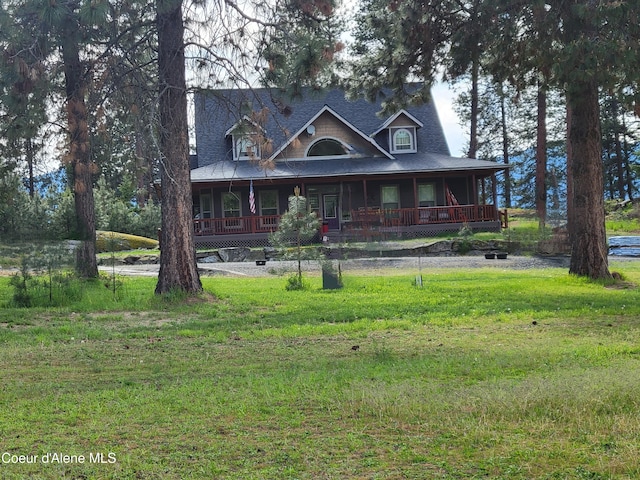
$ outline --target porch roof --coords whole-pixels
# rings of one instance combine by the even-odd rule
[[[196,183],[222,182],[232,180],[285,179],[340,177],[371,175],[381,175],[427,173],[451,173],[455,172],[474,173],[484,172],[490,174],[506,169],[509,166],[495,162],[466,158],[459,158],[430,153],[399,155],[393,159],[379,157],[363,158],[340,157],[333,159],[312,159],[292,160],[285,162],[277,162],[273,169],[264,170],[251,161],[233,161],[225,160],[191,170],[191,182]]]

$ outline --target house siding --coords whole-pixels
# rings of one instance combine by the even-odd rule
[[[315,133],[312,137],[305,132],[303,132],[297,137],[297,141],[292,142],[285,150],[276,157],[276,160],[281,159],[295,159],[304,158],[307,150],[310,146],[318,140],[324,138],[335,138],[354,147],[359,153],[368,156],[381,156],[381,153],[368,142],[354,132],[347,128],[344,124],[329,112],[325,112],[316,119],[313,123],[315,129]]]
[[[392,121],[388,127],[389,130],[389,128],[405,127],[411,126],[409,127],[418,127],[415,122],[404,115],[400,115],[400,116],[393,121]]]

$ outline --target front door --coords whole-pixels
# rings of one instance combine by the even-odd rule
[[[329,230],[340,230],[340,222],[338,214],[339,210],[338,205],[338,195],[334,194],[324,194],[323,197],[323,220],[328,223]]]

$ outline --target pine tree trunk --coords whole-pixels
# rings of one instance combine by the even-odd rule
[[[627,195],[629,200],[633,202],[634,201],[634,197],[633,190],[634,192],[633,180],[634,176],[631,167],[629,155],[629,147],[626,138],[625,132],[627,131],[625,119],[624,114],[622,117],[622,130],[623,134],[622,137],[624,157],[625,168],[626,188]]]
[[[569,140],[571,156],[571,176],[573,180],[573,199],[568,220],[572,251],[570,263],[570,273],[595,279],[612,278],[608,268],[608,252],[605,231],[605,217],[603,193],[603,177],[601,155],[601,138],[599,112],[598,89],[595,81],[586,80],[572,84],[567,94],[567,102],[571,110],[569,134]]]
[[[547,187],[546,183],[547,161],[547,132],[546,128],[547,104],[547,99],[545,86],[539,84],[538,88],[537,107],[537,131],[536,154],[536,174],[535,178],[536,206],[536,211],[540,227],[542,228],[546,225],[547,207]]]
[[[571,134],[572,112],[571,105],[567,102],[566,109],[566,127],[567,131],[566,138],[566,153],[567,161],[566,168],[567,182],[566,205],[567,219],[572,218],[573,212],[573,183],[572,164],[573,154],[572,145],[570,140]],[[571,237],[572,233],[569,229],[568,232],[570,239],[570,243],[573,244]]]
[[[469,158],[476,158],[478,146],[478,125],[479,105],[478,107],[479,99],[479,89],[478,85],[479,79],[479,61],[476,57],[472,60],[471,75],[471,80],[472,84],[471,91],[471,107],[470,130],[470,144],[467,156]]]
[[[162,157],[160,166],[162,189],[162,218],[160,268],[156,290],[157,295],[175,290],[179,290],[189,293],[201,292],[202,288],[197,268],[193,235],[192,204],[190,179],[184,47],[184,31],[181,0],[158,1],[157,6],[160,93],[159,102],[161,126],[161,141]]]
[[[33,199],[35,195],[34,165],[34,158],[33,139],[30,137],[25,139],[25,156],[27,161],[28,169],[28,184],[29,196]]]
[[[614,165],[616,170],[616,177],[617,197],[621,200],[625,200],[625,175],[623,150],[622,146],[621,137],[624,133],[621,129],[621,125],[619,124],[620,114],[619,102],[614,98],[611,106],[612,110],[611,114],[613,118],[613,144],[615,152],[615,161]],[[614,193],[611,198],[616,198]]]
[[[501,114],[502,142],[503,160],[504,164],[508,165],[510,160],[509,149],[509,141],[506,108],[505,102],[506,102],[505,96],[501,86],[500,88]],[[511,195],[511,181],[509,168],[504,169],[504,206],[507,208],[511,208],[512,204]]]
[[[96,232],[93,189],[93,177],[94,167],[91,160],[87,110],[85,100],[84,71],[80,60],[79,47],[80,33],[76,18],[71,16],[65,24],[63,29],[62,48],[67,99],[66,104],[69,141],[68,163],[72,168],[73,187],[77,225],[77,237],[81,242],[76,251],[76,270],[79,276],[87,278],[94,278],[98,276],[96,252]]]
[[[625,187],[626,183],[625,180],[624,159],[622,151],[622,147],[620,137],[620,132],[616,131],[615,136],[616,165],[617,173],[617,179],[618,195],[621,200],[625,200]]]

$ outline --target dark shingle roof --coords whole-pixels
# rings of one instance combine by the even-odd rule
[[[378,117],[381,106],[362,99],[352,101],[347,99],[343,91],[336,89],[323,92],[309,92],[303,99],[285,104],[277,99],[270,89],[249,90],[219,90],[198,92],[195,96],[195,121],[198,168],[191,172],[192,181],[197,182],[257,178],[266,176],[276,178],[335,176],[411,172],[424,172],[478,170],[493,171],[503,169],[497,163],[451,157],[447,143],[433,102],[417,107],[408,107],[404,109],[424,124],[417,131],[417,153],[397,155],[395,159],[383,158],[351,158],[302,160],[283,162],[278,162],[274,170],[265,172],[249,161],[233,161],[231,142],[225,135],[231,127],[252,111],[268,110],[263,126],[266,136],[273,140],[273,151],[278,150],[293,134],[299,130],[326,105],[367,136],[375,133],[387,118]]]

